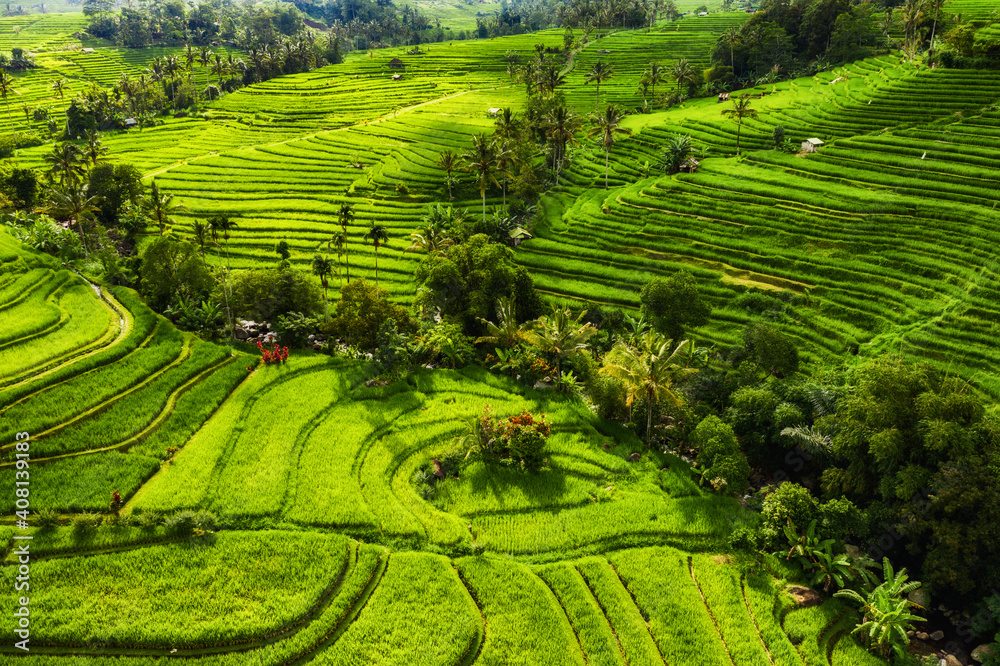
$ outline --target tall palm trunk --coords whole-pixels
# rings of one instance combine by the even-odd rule
[[[377,261],[378,253],[378,247],[376,244],[375,249],[375,269],[376,287],[377,291],[379,287],[378,268],[378,259]]]
[[[605,190],[609,189],[608,188],[608,166],[609,154],[609,150],[606,149],[606,158],[605,185]]]
[[[85,255],[85,260],[89,260],[89,253],[83,228],[82,223],[81,216],[77,214],[76,219]]]
[[[647,396],[648,401],[647,412],[647,439],[646,443],[648,449],[651,444],[651,431],[652,423],[653,405],[653,401],[651,397]]]
[[[737,139],[736,152],[738,156],[740,152],[740,140],[741,134],[742,122],[741,122],[739,123],[738,124],[738,130]]]

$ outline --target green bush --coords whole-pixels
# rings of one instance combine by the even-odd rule
[[[266,268],[234,272],[232,282],[231,306],[237,317],[262,322],[266,321],[273,322],[280,316],[295,312],[300,313],[308,317],[322,313],[322,293],[320,287],[304,273],[290,269],[274,269]]]
[[[716,490],[739,494],[744,493],[749,484],[750,467],[740,448],[732,428],[715,416],[709,416],[702,420],[692,433],[691,440],[693,446],[698,449],[697,461],[702,470],[702,482],[711,484]]]

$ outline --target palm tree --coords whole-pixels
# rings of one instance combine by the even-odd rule
[[[450,201],[454,199],[452,192],[453,180],[453,172],[461,168],[460,158],[457,154],[450,150],[446,150],[440,153],[434,165],[446,172],[446,182]]]
[[[173,203],[174,198],[174,194],[163,194],[162,196],[154,179],[151,184],[151,191],[150,195],[146,200],[144,206],[150,218],[156,221],[159,228],[159,235],[162,237],[167,230],[174,222],[172,216],[182,212],[190,212],[185,206]]]
[[[428,224],[416,231],[412,232],[410,237],[411,245],[403,251],[421,251],[425,252],[429,255],[443,255],[445,250],[455,244],[454,240],[444,236],[442,231],[435,224]]]
[[[64,99],[64,94],[66,89],[68,85],[68,81],[64,78],[53,81],[50,87],[55,90],[58,95],[60,99]]]
[[[200,220],[195,220],[192,225],[192,235],[195,241],[198,243],[203,260],[205,255],[205,242],[207,241],[209,234],[208,226]]]
[[[484,343],[494,344],[504,348],[511,348],[524,338],[524,328],[518,324],[515,315],[515,304],[513,299],[509,297],[502,297],[497,304],[497,324],[480,318],[479,322],[486,327],[487,335],[477,338],[475,344]]]
[[[388,235],[386,226],[377,224],[373,221],[369,230],[365,235],[363,239],[372,241],[375,251],[375,271],[376,287],[378,290],[378,267],[377,260],[378,250],[381,245],[388,242]]]
[[[599,113],[600,95],[600,87],[601,83],[614,77],[614,69],[612,65],[605,65],[602,61],[598,61],[593,66],[591,70],[587,74],[584,81],[585,85],[594,82],[596,83],[597,97],[597,103],[595,109],[595,113]]]
[[[5,69],[0,68],[0,94],[7,108],[8,122],[11,126],[13,136],[16,145],[16,131],[12,119],[10,108],[9,94],[21,94],[13,89],[14,79]]]
[[[680,169],[681,165],[690,157],[692,150],[691,136],[687,135],[675,134],[670,137],[664,147],[659,161],[657,165],[658,169],[670,175],[677,173]]]
[[[529,344],[538,348],[541,352],[551,354],[556,358],[557,379],[562,376],[561,366],[564,359],[570,359],[586,351],[588,340],[598,332],[591,324],[581,324],[583,313],[574,319],[568,308],[553,307],[552,313],[538,318],[523,334]]]
[[[934,11],[934,17],[933,21],[928,54],[927,58],[928,62],[931,60],[934,50],[934,41],[936,33],[936,26],[941,7],[944,4],[945,0],[926,0]]]
[[[54,144],[52,151],[44,156],[44,160],[49,164],[48,177],[53,180],[57,177],[62,185],[73,185],[85,173],[85,168],[82,163],[83,157],[82,151],[75,145],[67,142],[59,144]]]
[[[640,81],[646,83],[651,87],[651,94],[654,108],[656,103],[655,92],[656,84],[666,82],[666,69],[656,61],[650,63],[647,69],[642,73]]]
[[[671,74],[677,84],[678,90],[678,96],[680,96],[682,84],[687,83],[690,87],[697,79],[697,71],[691,65],[687,59],[682,58],[677,60],[675,64],[671,67]]]
[[[498,184],[493,172],[495,156],[492,142],[486,134],[479,134],[473,137],[472,149],[463,156],[466,162],[466,169],[478,176],[478,184],[482,200],[482,215],[484,224],[486,219],[485,196],[490,181]]]
[[[102,157],[109,152],[109,149],[103,145],[99,137],[101,135],[95,130],[89,130],[86,135],[87,142],[83,152],[83,154],[92,166],[96,166]]]
[[[329,322],[328,295],[328,279],[334,269],[331,261],[323,255],[317,254],[312,261],[312,272],[319,277],[324,290],[325,320]]]
[[[503,109],[497,116],[495,123],[495,133],[500,139],[513,140],[517,138],[521,129],[521,122],[512,111],[509,107]]]
[[[622,382],[625,387],[627,398],[626,404],[630,407],[637,401],[645,399],[647,403],[647,446],[651,443],[653,409],[659,403],[665,401],[674,406],[681,404],[681,397],[672,386],[678,378],[697,371],[687,367],[693,345],[684,340],[673,350],[672,341],[653,331],[647,331],[639,340],[637,347],[620,340],[607,355],[600,371]],[[683,359],[687,347],[688,360]]]
[[[908,631],[912,630],[912,622],[926,620],[909,612],[912,607],[920,607],[905,596],[920,587],[921,583],[914,581],[909,583],[905,567],[895,574],[887,557],[883,559],[884,582],[874,589],[865,597],[850,588],[837,591],[834,596],[849,599],[858,603],[862,608],[863,616],[862,623],[855,627],[854,633],[863,633],[870,648],[879,653],[883,658],[888,658],[893,652],[897,657],[904,658],[909,642]]]
[[[902,9],[902,19],[904,27],[904,42],[911,61],[914,55],[915,55],[918,29],[924,18],[925,0],[907,0]]]
[[[342,239],[342,245],[344,253],[346,269],[347,279],[348,284],[350,284],[349,257],[347,238],[347,233],[348,225],[356,219],[353,204],[341,203],[338,213],[338,220],[343,230]]]
[[[340,268],[341,260],[346,244],[346,234],[339,232],[333,235],[327,243],[327,249],[335,249],[337,253],[337,273],[340,285],[342,288],[343,281]]]
[[[556,183],[558,187],[561,170],[565,157],[567,143],[575,142],[575,132],[580,128],[581,122],[578,116],[569,111],[565,105],[560,105],[551,111],[545,116],[544,121],[546,126],[545,131],[546,138],[553,143],[553,167],[555,171]]]
[[[749,94],[744,94],[732,99],[733,107],[722,111],[723,115],[732,119],[738,126],[737,141],[736,148],[737,156],[740,152],[740,142],[742,126],[744,119],[754,119],[758,118],[758,114],[757,110],[752,108]]]
[[[206,90],[208,85],[209,73],[208,66],[214,54],[211,50],[204,46],[202,46],[198,55],[198,61],[199,63],[205,71],[206,81]]]
[[[506,210],[506,189],[509,172],[514,162],[514,153],[511,147],[511,141],[498,139],[494,143],[494,158],[497,170],[501,175],[500,179],[503,195],[503,209]]]
[[[737,26],[732,26],[725,31],[722,36],[722,40],[729,45],[731,54],[731,63],[730,67],[734,69],[734,45],[738,40],[740,36],[740,30]]]
[[[52,187],[49,204],[44,211],[58,219],[76,222],[78,227],[86,258],[90,259],[83,227],[83,220],[92,219],[98,208],[99,198],[87,196],[86,186],[71,181],[58,187]]]
[[[593,127],[588,130],[587,137],[598,135],[601,137],[601,144],[606,153],[605,168],[605,189],[608,190],[609,152],[615,142],[616,135],[632,135],[632,129],[620,127],[625,115],[617,106],[612,104],[605,108],[605,113],[599,116],[592,116]]]

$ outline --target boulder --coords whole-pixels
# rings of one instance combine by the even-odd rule
[[[802,608],[807,608],[816,606],[822,603],[822,598],[820,594],[814,590],[810,588],[799,586],[789,586],[788,591],[795,600],[797,605]]]
[[[435,458],[432,462],[434,470],[433,469],[434,476],[440,480],[444,479],[446,475],[442,466],[439,460]]]
[[[607,443],[604,443],[603,446],[603,450],[607,451],[610,450],[611,446]]]
[[[996,653],[995,649],[990,644],[981,644],[972,651],[971,656],[974,661],[982,663],[986,661],[987,658],[995,655]]]
[[[641,458],[641,454],[638,452],[634,452],[636,453],[632,453],[629,457],[629,461],[632,462],[638,462]]]
[[[951,654],[947,654],[943,659],[943,663],[947,666],[963,666],[961,662],[958,658]]]
[[[940,641],[944,639],[944,632],[940,630],[937,630],[930,634],[930,640],[935,641]]]
[[[929,640],[929,635],[925,632],[918,632],[916,635],[917,639],[922,640],[920,641],[925,641]]]
[[[235,337],[237,340],[246,341],[249,337],[248,332],[238,327],[235,331]]]

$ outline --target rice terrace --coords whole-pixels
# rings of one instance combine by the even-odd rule
[[[620,0],[57,0],[0,7],[0,600],[0,664],[70,666],[369,664],[375,665],[1000,666],[1000,2],[988,0]]]

